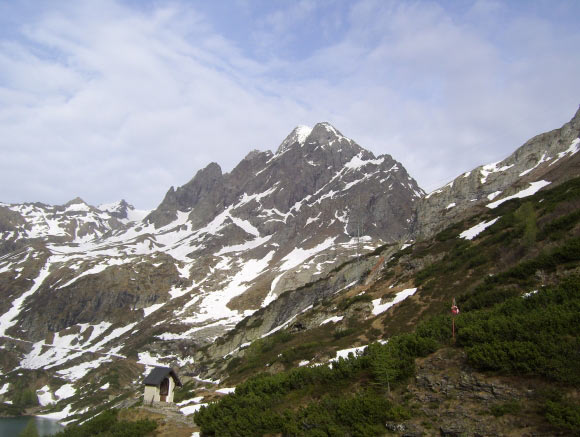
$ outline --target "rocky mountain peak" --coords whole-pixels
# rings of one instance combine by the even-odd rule
[[[320,143],[325,143],[332,142],[338,140],[344,139],[352,143],[352,140],[348,139],[328,122],[322,122],[316,124],[308,137],[308,141],[316,141]]]
[[[319,147],[325,148],[329,146],[352,146],[357,144],[354,141],[346,137],[328,122],[319,122],[312,128],[305,126],[297,126],[286,138],[279,147],[277,151],[277,156],[296,146],[300,147],[309,146],[308,149]]]
[[[84,200],[79,197],[77,197],[63,205],[63,206],[66,213],[71,213],[87,212],[93,208],[84,201]]]
[[[176,189],[171,187],[162,202],[157,209],[150,213],[145,219],[148,223],[154,223],[156,227],[162,227],[174,220],[177,215],[177,211],[188,211],[195,207],[200,203],[208,202],[213,205],[212,210],[215,208],[223,189],[223,176],[221,167],[217,163],[213,162],[204,168],[198,171],[194,177],[186,184]]]
[[[73,199],[66,203],[65,204],[64,206],[69,206],[78,204],[82,204],[87,205],[87,204],[84,200],[79,197],[77,197]]]
[[[99,210],[107,213],[111,216],[119,220],[123,223],[127,223],[141,220],[150,212],[143,210],[137,210],[133,205],[129,204],[126,200],[122,199],[122,200],[116,202],[98,205]]]
[[[286,151],[287,149],[296,144],[303,145],[306,139],[313,129],[305,125],[300,125],[295,128],[292,131],[285,139],[278,148],[276,153],[280,154]]]
[[[252,161],[263,156],[263,155],[268,157],[268,158],[272,156],[272,152],[271,151],[267,151],[263,152],[259,150],[255,149],[253,150],[252,150],[245,156],[243,160],[246,161]]]

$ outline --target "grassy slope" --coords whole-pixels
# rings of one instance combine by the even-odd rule
[[[457,319],[458,335],[454,348],[463,348],[468,364],[479,370],[529,378],[539,378],[549,384],[559,384],[561,396],[547,394],[535,399],[542,426],[557,426],[569,431],[580,426],[578,405],[565,395],[580,383],[578,372],[580,317],[580,281],[576,275],[580,256],[579,230],[580,180],[575,179],[552,190],[541,192],[530,198],[507,202],[494,210],[486,210],[464,223],[455,224],[430,241],[420,243],[397,254],[382,272],[382,278],[366,291],[375,298],[387,293],[393,284],[414,282],[419,288],[416,296],[401,303],[393,310],[373,319],[364,311],[365,298],[360,301],[362,317],[354,317],[346,324],[346,335],[337,335],[335,328],[326,325],[295,334],[282,332],[252,345],[244,357],[229,363],[233,382],[264,369],[264,363],[288,369],[302,359],[309,359],[324,352],[379,336],[391,339],[386,346],[372,345],[365,356],[342,362],[331,369],[325,366],[295,369],[274,375],[259,375],[238,386],[237,393],[196,414],[196,420],[207,435],[256,435],[281,432],[290,435],[375,435],[385,431],[384,421],[411,421],[422,414],[397,394],[415,371],[415,360],[449,344],[450,330],[449,308],[452,297],[457,297],[462,313]],[[502,218],[471,242],[457,237],[460,231],[496,217]],[[340,296],[328,303],[345,310],[346,297]],[[507,404],[496,408],[496,413],[519,414]],[[541,290],[525,300],[520,295],[534,290]],[[426,320],[409,335],[419,320]],[[395,391],[387,393],[389,385]]]

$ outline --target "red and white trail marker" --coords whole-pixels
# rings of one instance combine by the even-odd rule
[[[455,298],[453,298],[452,307],[451,305],[452,319],[452,334],[453,338],[455,337],[455,333],[454,320],[455,316],[459,314],[460,311],[459,310],[458,306],[456,305]]]

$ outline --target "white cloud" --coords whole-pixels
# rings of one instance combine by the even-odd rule
[[[374,153],[389,153],[402,162],[427,191],[479,164],[501,159],[534,134],[559,126],[570,118],[578,103],[580,58],[573,55],[580,42],[578,29],[563,35],[558,22],[530,12],[512,17],[503,3],[475,2],[463,12],[429,2],[289,2],[261,14],[249,4],[238,4],[245,15],[257,18],[255,24],[236,23],[248,36],[243,40],[230,40],[210,12],[197,10],[185,2],[139,9],[112,0],[55,3],[57,7],[38,11],[20,24],[19,33],[0,36],[0,182],[4,188],[2,202],[41,201],[60,204],[78,195],[94,205],[124,197],[139,207],[156,207],[170,185],[181,185],[213,160],[229,171],[251,148],[274,149],[295,125],[327,120]],[[267,37],[260,48],[248,45]]]

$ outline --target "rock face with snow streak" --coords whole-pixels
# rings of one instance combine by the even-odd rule
[[[461,175],[443,187],[432,192],[418,202],[413,228],[414,237],[419,239],[428,237],[459,220],[475,206],[484,205],[530,187],[531,183],[543,180],[556,184],[579,174],[580,126],[580,108],[571,120],[560,128],[535,136],[502,161],[478,167]]]

